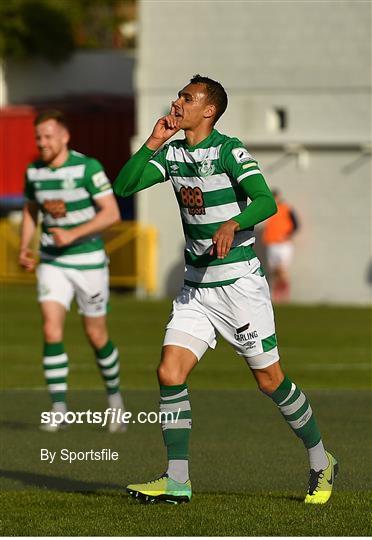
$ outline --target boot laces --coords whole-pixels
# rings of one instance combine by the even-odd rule
[[[153,480],[148,482],[148,484],[152,484],[155,483],[164,478],[168,478],[168,475],[165,473],[163,474],[159,477]]]
[[[317,489],[319,485],[320,480],[324,477],[324,470],[316,471],[313,469],[310,470],[309,487],[309,494],[312,495]]]

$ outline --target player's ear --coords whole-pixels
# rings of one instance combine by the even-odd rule
[[[215,105],[211,104],[208,104],[205,109],[204,112],[204,117],[207,118],[211,118],[215,116],[216,114],[216,109]]]
[[[70,135],[69,131],[65,128],[63,128],[62,135],[62,142],[67,145],[69,143],[70,139]]]

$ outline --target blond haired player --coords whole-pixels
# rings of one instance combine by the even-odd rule
[[[68,148],[70,135],[64,116],[60,111],[50,110],[39,114],[35,120],[35,137],[41,158],[29,165],[26,171],[25,202],[23,213],[19,264],[29,272],[36,270],[39,300],[43,323],[43,367],[47,385],[52,402],[53,412],[67,413],[66,394],[67,390],[68,358],[63,342],[65,317],[73,298],[76,297],[86,336],[92,348],[106,388],[109,407],[123,410],[123,402],[119,387],[119,357],[118,350],[109,338],[106,322],[106,313],[109,294],[109,282],[107,258],[100,233],[120,219],[118,207],[109,181],[100,162]],[[40,247],[40,263],[37,268],[30,246],[37,225],[39,211],[41,215],[42,225]],[[57,431],[63,424],[51,424],[41,424],[42,430]],[[118,423],[109,425],[110,432],[123,431],[126,425]]]

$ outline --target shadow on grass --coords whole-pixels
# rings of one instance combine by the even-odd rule
[[[85,494],[95,492],[98,490],[123,490],[124,486],[116,484],[110,484],[81,481],[67,478],[62,478],[40,474],[37,474],[24,471],[20,471],[0,470],[0,475],[7,478],[20,481],[24,484],[40,488],[46,488],[53,491],[70,492],[78,492]]]
[[[285,494],[271,494],[267,496],[275,499],[279,499],[288,500],[303,504],[304,502],[304,496],[295,495]]]
[[[262,491],[252,492],[223,492],[225,493],[217,492],[219,493],[213,492],[200,491],[195,493],[196,495],[207,496],[216,496],[227,497],[231,496],[248,498],[257,499],[257,497],[262,497],[268,499],[276,499],[287,500],[303,504],[304,499],[304,495],[297,495],[289,493],[275,493]]]
[[[35,429],[35,425],[32,423],[25,422],[19,421],[1,421],[0,423],[0,427],[15,430],[24,430]]]

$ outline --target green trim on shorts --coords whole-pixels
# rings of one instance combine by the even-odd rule
[[[265,277],[265,273],[263,267],[261,266],[252,274],[257,275],[258,275],[262,277]]]
[[[263,352],[267,352],[271,350],[277,346],[277,340],[276,335],[275,333],[270,336],[262,340],[261,341],[263,349]]]
[[[80,270],[88,270],[103,269],[107,266],[106,263],[104,263],[93,265],[70,265],[57,262],[56,261],[46,260],[41,259],[40,263],[43,264],[49,264],[49,265],[58,267],[62,268]]]

